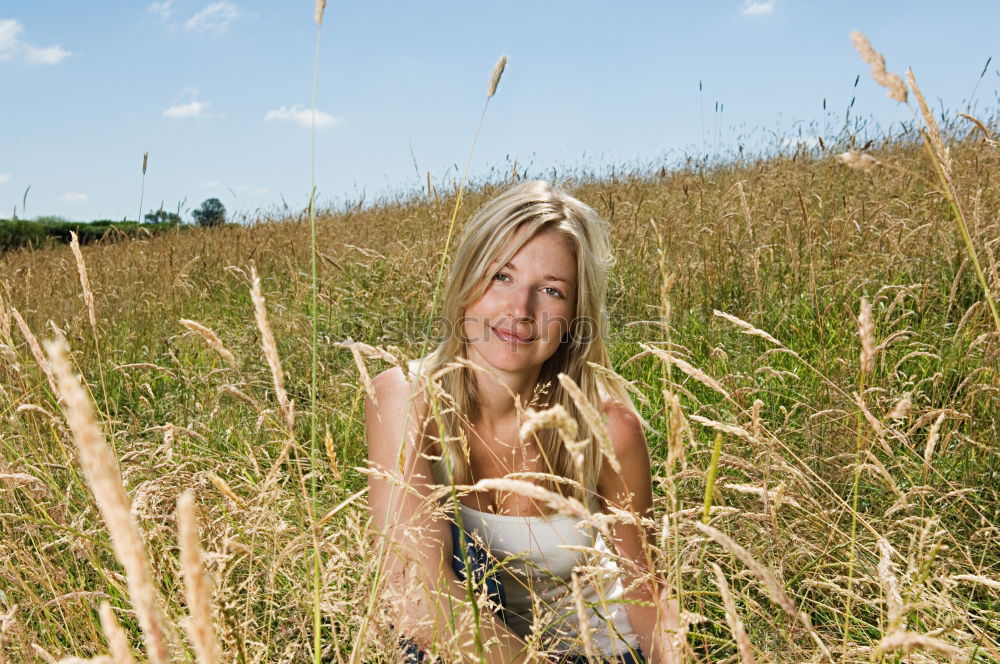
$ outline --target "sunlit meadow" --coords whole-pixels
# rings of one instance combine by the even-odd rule
[[[938,130],[918,108],[908,129],[870,143],[848,127],[819,145],[778,148],[765,157],[694,161],[675,169],[650,168],[599,178],[564,172],[556,180],[611,221],[615,253],[609,306],[614,367],[633,389],[653,458],[657,566],[682,601],[682,658],[694,662],[1000,662],[1000,460],[1000,329],[990,308],[1000,293],[1000,161],[995,118],[950,117]],[[417,354],[434,333],[435,291],[448,237],[479,204],[516,180],[538,175],[511,170],[482,182],[428,182],[425,189],[362,205],[315,211],[316,253],[311,250],[310,215],[89,245],[9,252],[0,262],[0,661],[67,661],[332,662],[393,661],[398,657],[380,569],[380,541],[367,525],[363,408],[366,376]],[[443,638],[434,651],[450,661],[475,649]],[[311,349],[314,325],[318,342],[314,391]],[[314,254],[317,287],[314,307],[310,260]]]

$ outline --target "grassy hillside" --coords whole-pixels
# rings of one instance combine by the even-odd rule
[[[1000,459],[1000,343],[946,201],[913,174],[934,177],[925,153],[904,139],[875,147],[876,158],[912,173],[885,168],[872,174],[846,169],[828,151],[800,152],[767,160],[566,184],[612,222],[615,256],[610,302],[614,366],[642,392],[655,478],[663,573],[679,572],[684,609],[692,614],[688,656],[702,662],[739,661],[711,563],[721,566],[759,661],[869,661],[883,637],[905,624],[916,652],[904,659],[1000,662]],[[381,598],[371,603],[378,543],[365,535],[365,454],[361,386],[352,353],[335,343],[353,339],[416,357],[432,313],[429,305],[454,197],[427,193],[319,218],[319,394],[320,450],[313,455],[309,440],[309,227],[299,220],[274,221],[82,247],[97,316],[93,333],[73,253],[66,247],[0,254],[0,414],[0,661],[32,661],[35,643],[57,658],[107,653],[96,607],[109,600],[138,651],[142,644],[123,573],[83,475],[70,433],[12,307],[40,340],[63,331],[115,452],[152,564],[179,661],[194,661],[181,625],[186,612],[174,510],[181,491],[194,489],[208,568],[215,586],[215,623],[228,662],[306,661],[313,646],[313,550],[321,549],[321,648],[327,661],[382,661],[393,656]],[[997,298],[1000,225],[1000,150],[979,137],[953,144],[954,176],[980,257]],[[809,620],[794,619],[778,608],[760,575],[699,529],[716,428],[736,424],[723,436],[709,523],[747,549]],[[296,420],[291,440],[286,432],[250,299],[250,265],[258,272]],[[874,308],[874,369],[862,375],[857,317],[863,295]],[[717,380],[719,390],[641,350],[639,343],[655,344]],[[231,364],[179,321],[191,318],[214,330],[235,359]],[[490,181],[466,196],[460,219],[509,183]],[[774,338],[752,335],[714,310],[737,317]],[[665,394],[679,397],[679,416],[670,419]],[[666,466],[669,446],[684,457]],[[315,532],[309,525],[340,506]],[[372,374],[388,365],[368,359]]]

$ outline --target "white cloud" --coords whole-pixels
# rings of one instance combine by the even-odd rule
[[[146,9],[147,13],[152,13],[158,15],[160,19],[165,21],[172,15],[173,11],[172,6],[174,0],[164,0],[160,1],[154,2]]]
[[[192,16],[185,24],[185,28],[189,30],[223,32],[240,14],[236,6],[232,3],[223,1],[210,4]]]
[[[186,104],[180,104],[169,107],[163,111],[163,116],[168,118],[175,119],[190,118],[202,116],[208,106],[208,102],[193,101]]]
[[[0,60],[10,59],[19,46],[19,35],[24,29],[18,21],[11,19],[6,20],[0,20]]]
[[[57,45],[45,48],[41,48],[30,45],[26,47],[25,57],[26,61],[32,64],[57,64],[73,54]]]
[[[772,14],[775,8],[776,0],[744,0],[742,11],[741,13],[746,16],[766,16]]]
[[[11,175],[8,173],[0,173],[0,184],[8,182],[11,178]]]
[[[85,193],[73,192],[66,192],[59,197],[59,201],[70,202],[84,202],[89,200],[89,196]]]
[[[18,21],[12,19],[0,20],[0,61],[11,59],[16,54],[23,53],[24,60],[30,64],[56,64],[73,54],[57,45],[43,48],[21,41],[20,36],[24,29]]]
[[[283,106],[277,109],[267,111],[264,117],[265,121],[277,120],[294,122],[306,128],[311,128],[313,121],[313,110],[296,104],[289,107]],[[331,128],[342,122],[339,118],[317,109],[315,116],[315,125],[317,129]]]

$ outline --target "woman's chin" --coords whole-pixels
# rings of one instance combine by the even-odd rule
[[[500,371],[515,372],[528,371],[542,364],[534,354],[523,347],[496,347],[479,351],[477,355],[487,362],[492,367]]]

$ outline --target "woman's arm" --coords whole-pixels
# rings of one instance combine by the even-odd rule
[[[669,599],[668,585],[655,573],[650,573],[652,561],[648,558],[651,545],[656,541],[651,529],[631,523],[615,523],[610,529],[613,543],[619,555],[635,564],[633,569],[623,570],[623,585],[633,588],[625,593],[625,598],[652,604],[648,605],[626,604],[626,610],[629,620],[650,663],[661,664],[675,664],[680,661],[674,642],[674,636],[679,628],[679,614],[675,599]],[[608,432],[621,469],[620,475],[606,460],[602,465],[598,485],[598,492],[605,505],[612,505],[641,517],[652,518],[652,478],[648,448],[639,418],[626,404],[609,400],[605,405]],[[638,578],[644,578],[637,584],[632,583]]]
[[[436,639],[452,635],[450,619],[455,607],[467,607],[465,583],[458,579],[450,563],[453,549],[450,525],[442,516],[433,514],[428,496],[433,488],[430,464],[424,454],[424,427],[428,410],[426,403],[420,399],[400,368],[393,368],[378,375],[372,382],[374,398],[366,397],[365,420],[370,466],[377,472],[369,475],[369,502],[375,531],[381,534],[384,563],[382,573],[399,598],[394,608],[395,625],[402,635],[415,639],[425,650]],[[486,654],[485,662],[504,664],[528,661],[522,652],[524,642],[491,613],[480,613],[481,642],[497,641]],[[471,661],[477,661],[473,629],[467,621],[460,621],[467,626],[457,635],[463,654]]]

